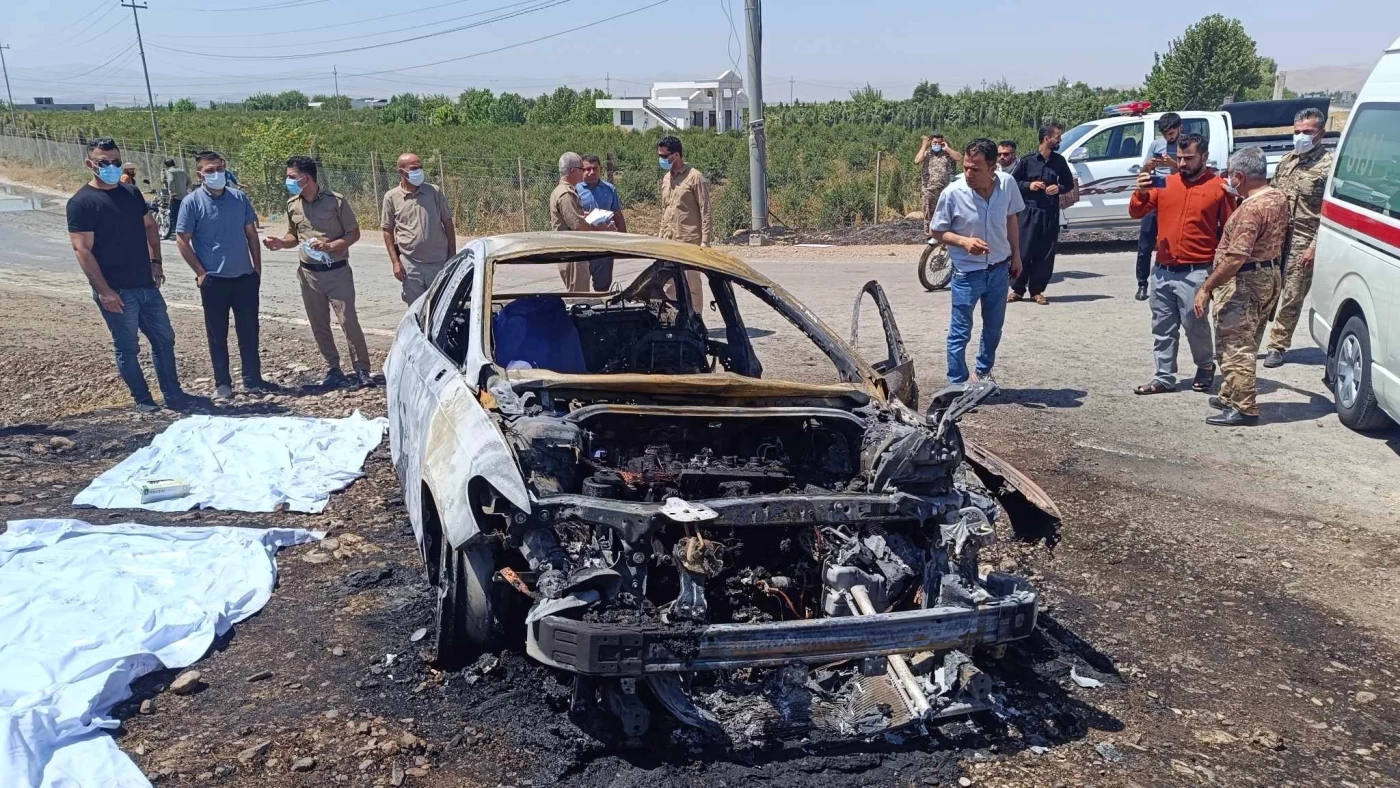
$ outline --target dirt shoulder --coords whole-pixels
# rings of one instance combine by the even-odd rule
[[[431,669],[427,642],[412,635],[431,622],[433,607],[385,446],[370,455],[366,477],[333,499],[323,515],[74,511],[67,502],[87,481],[151,439],[172,417],[130,414],[100,318],[90,304],[12,291],[0,316],[0,493],[21,499],[0,509],[6,518],[72,516],[99,522],[291,525],[328,530],[334,542],[282,551],[278,589],[264,612],[239,626],[199,664],[208,689],[187,698],[160,692],[170,673],[151,675],[121,709],[119,743],[159,785],[297,786],[344,785],[499,785],[658,786],[752,784],[823,786],[953,784],[961,777],[977,785],[1285,785],[1382,786],[1400,781],[1400,680],[1391,620],[1375,614],[1387,601],[1363,603],[1369,578],[1396,572],[1400,544],[1385,535],[1283,518],[1223,499],[1128,487],[1086,459],[1071,437],[1041,437],[1010,416],[973,415],[968,432],[1039,479],[1065,510],[1064,540],[1052,555],[1039,546],[1002,543],[990,560],[1030,577],[1045,596],[1040,631],[999,664],[1007,710],[1003,721],[943,726],[932,739],[881,740],[830,750],[794,744],[740,752],[692,751],[663,736],[634,749],[609,749],[584,736],[566,717],[569,685],[514,651],[455,674]],[[383,415],[383,389],[310,396],[279,395],[236,402],[236,414]],[[320,367],[306,328],[264,324],[264,357],[268,376],[291,385]],[[174,312],[181,373],[193,384],[208,369],[198,314]],[[1354,588],[1354,602],[1320,605],[1304,587],[1312,583]],[[1071,669],[1106,685],[1087,690],[1070,679]],[[385,350],[384,338],[371,337],[376,368]],[[292,771],[293,760],[314,757],[311,771]]]

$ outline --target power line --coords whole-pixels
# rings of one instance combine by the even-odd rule
[[[330,0],[282,0],[278,2],[257,6],[248,6],[232,8],[178,8],[174,10],[186,12],[242,12],[276,10],[283,10],[321,4]]]
[[[339,41],[351,41],[404,32],[412,30],[420,30],[435,25],[444,24],[481,16],[486,14],[535,3],[542,0],[519,0],[521,1],[464,15],[444,19],[433,22],[421,23],[391,30],[384,30],[357,36],[343,37]],[[229,47],[208,47],[204,50],[232,50],[247,51],[251,49],[283,49],[286,45],[276,45],[265,47],[250,47],[245,45]],[[300,31],[286,31],[300,35],[305,35]]]
[[[347,76],[366,76],[390,73],[396,73],[470,59],[486,55],[493,54],[555,38],[617,20],[667,3],[672,0],[656,0],[649,4],[594,21],[528,40],[470,54],[442,60],[410,66],[365,72]]]
[[[392,41],[358,47],[310,53],[279,55],[223,55],[161,46],[156,47],[165,51],[183,54],[229,60],[297,60],[325,56],[359,52],[423,40],[479,27],[572,2],[572,0],[541,0],[537,5],[481,21],[444,30]]]
[[[65,44],[65,48],[72,49],[82,46],[95,40],[106,32],[105,28],[99,30],[94,34],[86,38],[82,38],[94,27],[98,25],[118,10],[119,6],[110,6],[105,12],[89,21],[84,27],[68,36],[72,44]],[[101,3],[88,14],[96,12],[105,3]]]
[[[403,16],[420,13],[441,8],[463,4],[474,0],[453,0],[447,2],[422,8],[343,22],[323,25],[318,24],[316,28],[318,32]],[[263,39],[270,36],[289,35],[304,37],[305,31],[299,30],[274,31],[266,33],[234,34],[221,36],[226,39],[251,38]]]
[[[8,70],[4,55],[4,51],[11,48],[7,45],[0,45],[0,71],[3,71],[11,122],[12,125],[17,125],[16,113],[8,75]]]
[[[131,8],[137,36],[137,47],[140,54],[150,110],[150,116],[157,149],[160,149],[160,133],[156,114],[154,98],[150,84],[149,71],[147,66],[139,23],[138,10],[147,9],[147,5],[138,4],[135,0],[130,3],[121,3],[122,7],[127,7]]]

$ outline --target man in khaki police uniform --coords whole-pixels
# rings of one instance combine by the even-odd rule
[[[1287,199],[1291,221],[1288,247],[1283,277],[1283,288],[1263,367],[1272,368],[1282,366],[1300,317],[1304,300],[1311,286],[1317,233],[1326,181],[1333,164],[1333,153],[1322,146],[1326,116],[1318,108],[1305,108],[1294,117],[1294,151],[1285,155],[1276,168],[1274,185]]]
[[[354,280],[348,262],[348,249],[361,238],[354,211],[342,195],[320,188],[317,179],[317,165],[310,156],[293,156],[287,160],[286,187],[292,196],[287,203],[287,231],[283,237],[267,236],[263,245],[270,250],[298,248],[300,267],[298,273],[303,301],[314,338],[329,367],[323,385],[334,388],[351,382],[364,386],[372,385],[367,344],[356,314]],[[332,308],[347,338],[354,372],[353,378],[347,379],[340,366],[340,358],[329,319]]]
[[[712,226],[708,180],[699,170],[684,161],[682,141],[673,136],[665,136],[658,141],[658,154],[660,165],[664,171],[660,186],[660,199],[663,210],[657,237],[708,247],[712,244]],[[692,309],[696,315],[702,315],[703,302],[703,280],[699,271],[687,269],[685,273]]]
[[[602,231],[615,229],[612,220],[600,226],[589,225],[576,190],[577,184],[583,180],[583,160],[579,154],[571,151],[561,155],[558,164],[560,178],[549,199],[551,229],[558,231]],[[589,262],[559,262],[558,267],[566,292],[590,292]]]
[[[456,254],[455,229],[447,200],[439,188],[426,182],[420,158],[412,152],[402,154],[396,161],[401,182],[383,195],[381,213],[381,229],[395,278],[402,283],[402,297],[405,303],[412,304],[425,292],[450,259]]]

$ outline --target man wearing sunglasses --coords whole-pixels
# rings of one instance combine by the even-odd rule
[[[144,333],[151,347],[157,379],[167,408],[182,410],[195,403],[181,389],[176,370],[173,329],[159,288],[164,282],[159,231],[137,186],[121,183],[123,164],[118,146],[110,137],[90,141],[85,165],[94,177],[71,197],[67,204],[67,223],[71,243],[113,339],[117,367],[134,400],[136,410],[143,413],[158,410],[139,362],[139,333]]]

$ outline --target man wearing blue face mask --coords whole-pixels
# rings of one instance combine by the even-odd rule
[[[381,211],[381,228],[395,278],[402,283],[402,298],[406,304],[412,304],[424,293],[456,251],[455,227],[447,200],[440,189],[427,182],[420,158],[415,153],[404,153],[396,160],[401,182],[384,194]]]
[[[1305,108],[1294,117],[1294,150],[1285,155],[1277,166],[1273,184],[1287,198],[1290,217],[1290,237],[1283,270],[1283,287],[1263,366],[1270,369],[1282,366],[1300,317],[1303,303],[1311,285],[1317,234],[1326,182],[1333,165],[1333,153],[1322,145],[1327,117],[1318,108]]]
[[[85,165],[94,175],[67,203],[67,224],[71,243],[113,339],[117,369],[135,401],[136,410],[143,413],[157,410],[139,361],[139,334],[144,333],[151,347],[157,378],[166,406],[180,411],[196,403],[181,390],[176,368],[173,330],[160,289],[164,279],[158,226],[137,186],[120,183],[124,168],[119,148],[110,137],[90,141]]]
[[[953,156],[942,133],[936,131],[931,135],[922,137],[920,149],[914,159],[915,164],[920,165],[921,194],[926,225],[932,221],[939,197],[944,189],[952,182],[957,170],[958,158]]]

